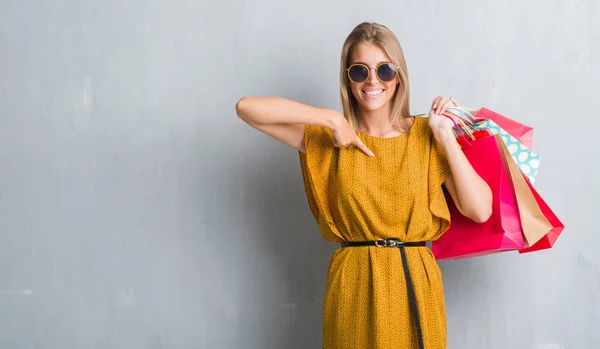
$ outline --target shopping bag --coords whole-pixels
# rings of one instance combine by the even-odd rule
[[[480,120],[475,120],[477,121],[491,120],[493,121],[530,149],[533,149],[533,128],[529,126],[516,121],[491,110],[486,108],[480,108],[475,117]]]
[[[489,136],[481,138],[462,141],[467,143],[461,148],[474,169],[490,187],[493,194],[492,215],[485,223],[477,223],[461,214],[447,191],[445,193],[451,217],[450,226],[444,234],[432,243],[432,252],[437,260],[450,259],[458,259],[485,255],[502,252],[522,249],[526,247],[522,232],[519,214],[516,200],[511,183],[508,171],[504,163],[500,147],[502,140],[496,136]]]
[[[544,200],[527,180],[526,183],[531,191],[541,211],[547,219],[550,224],[551,224],[552,228],[545,236],[532,246],[527,247],[519,250],[519,253],[527,253],[552,248],[565,227],[564,225]]]
[[[495,134],[500,134],[509,151],[521,170],[532,184],[535,184],[535,180],[537,175],[541,160],[541,156],[530,149],[526,144],[522,142],[499,125],[493,119],[483,119],[478,115],[486,115],[488,108],[482,113],[471,112],[473,110],[465,108],[451,107],[445,114],[449,113],[460,119],[470,127],[475,130],[488,130]]]
[[[505,165],[509,172],[515,195],[518,208],[523,233],[527,247],[533,246],[545,236],[554,229],[551,223],[544,215],[536,200],[535,196],[528,185],[527,181],[515,162],[504,142],[499,142],[500,147]]]
[[[447,110],[463,118],[467,119],[473,123],[481,122],[487,120],[492,120],[503,129],[522,143],[529,149],[533,149],[533,127],[521,123],[489,109],[483,107],[477,110],[463,107],[449,107]]]
[[[535,185],[535,181],[542,157],[538,154],[532,151],[523,143],[511,135],[494,121],[488,118],[487,120],[474,124],[473,127],[479,130],[489,130],[493,134],[499,134],[510,154],[518,166],[522,173],[526,175],[528,180]]]

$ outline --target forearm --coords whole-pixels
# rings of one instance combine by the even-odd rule
[[[337,119],[342,115],[338,112],[332,110],[310,106],[291,100],[278,97],[243,97],[236,105],[236,112],[241,119],[250,124],[259,125],[286,124],[293,124],[310,125],[326,127],[332,129]]]
[[[447,157],[451,172],[453,185],[455,189],[455,200],[463,215],[467,216],[476,221],[481,222],[486,221],[492,213],[492,193],[489,186],[478,174],[473,168],[461,149],[451,129],[438,135],[438,141],[445,152]]]

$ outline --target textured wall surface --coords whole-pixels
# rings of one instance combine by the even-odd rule
[[[365,19],[388,25],[399,37],[408,59],[413,113],[424,113],[437,94],[452,95],[467,107],[486,106],[535,127],[534,149],[543,156],[536,187],[568,227],[552,250],[526,255],[512,253],[468,260],[442,262],[451,349],[591,349],[600,347],[600,204],[598,139],[600,76],[600,7],[598,1],[372,1],[230,1],[2,0],[0,8],[0,348],[126,349],[191,348],[319,348],[321,344],[321,305],[330,253],[337,247],[322,240],[306,203],[297,153],[245,125],[235,116],[234,105],[242,95],[278,95],[322,107],[339,109],[338,68],[342,42],[353,27]]]

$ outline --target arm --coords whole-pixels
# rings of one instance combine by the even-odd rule
[[[444,150],[451,170],[451,173],[444,183],[458,210],[465,216],[479,223],[484,223],[489,219],[492,213],[492,202],[493,198],[491,190],[489,186],[477,173],[473,168],[459,146],[451,130],[440,135],[439,143]]]
[[[452,131],[453,123],[441,114],[442,114],[449,105],[458,105],[452,98],[448,100],[440,96],[434,100],[432,108],[430,112],[430,124],[435,139],[443,149],[447,157],[451,172],[444,184],[457,208],[460,213],[476,222],[481,223],[485,222],[490,218],[492,211],[493,194],[489,186],[477,173],[473,168],[461,149]]]
[[[236,103],[236,111],[238,116],[249,125],[281,142],[302,152],[306,152],[304,138],[304,129],[305,125],[319,126],[329,128],[334,132],[335,146],[344,147],[354,144],[365,152],[369,151],[356,135],[342,114],[333,110],[314,107],[279,97],[243,97]]]

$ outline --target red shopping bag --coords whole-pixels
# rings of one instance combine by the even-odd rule
[[[485,223],[477,223],[461,214],[456,207],[450,195],[446,192],[446,197],[451,216],[451,224],[447,231],[437,240],[432,242],[432,252],[437,260],[450,259],[458,259],[485,255],[507,251],[520,250],[526,247],[523,236],[518,208],[508,171],[504,163],[499,145],[502,141],[499,135],[495,135],[471,140],[467,142],[461,141],[462,149],[474,169],[491,188],[493,195],[493,214]]]
[[[531,246],[519,250],[519,253],[525,253],[537,251],[552,248],[554,244],[565,227],[563,224],[539,194],[533,187],[529,181],[525,181],[534,197],[542,213],[553,228],[540,240]]]
[[[503,129],[530,149],[533,149],[532,142],[533,144],[533,128],[518,122],[500,114],[489,109],[481,107],[474,116],[476,122],[480,122],[489,119],[493,121]]]

